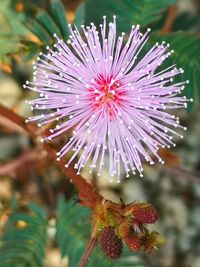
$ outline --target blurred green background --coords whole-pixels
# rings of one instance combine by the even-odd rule
[[[167,242],[157,251],[151,254],[138,254],[126,264],[108,262],[96,251],[87,266],[111,266],[186,267],[200,267],[200,108],[199,104],[200,90],[200,1],[190,0],[88,0],[84,1],[74,0],[48,0],[0,0],[0,103],[24,117],[31,116],[31,111],[25,101],[34,97],[33,93],[23,88],[23,83],[32,77],[32,68],[31,63],[46,46],[53,44],[53,32],[67,41],[68,34],[67,24],[74,21],[79,28],[81,24],[100,23],[104,14],[111,18],[115,13],[118,23],[118,31],[128,32],[131,24],[140,24],[143,31],[149,26],[152,30],[147,50],[154,42],[166,40],[176,52],[166,64],[176,63],[178,67],[182,67],[185,71],[180,79],[191,81],[183,93],[189,98],[193,98],[194,102],[189,104],[187,111],[182,110],[177,113],[181,119],[181,123],[188,128],[184,135],[184,140],[177,140],[177,147],[171,150],[162,152],[167,164],[161,166],[157,164],[152,167],[145,165],[143,179],[136,176],[122,179],[120,184],[110,183],[106,171],[99,179],[96,174],[90,175],[86,169],[82,175],[91,182],[103,196],[119,203],[120,198],[127,202],[136,201],[149,201],[158,209],[160,220],[154,228],[164,236]],[[89,216],[87,210],[73,205],[74,201],[69,199],[77,197],[74,188],[55,166],[48,161],[47,155],[34,145],[27,135],[11,130],[0,114],[0,267],[17,266],[74,267],[79,260],[89,233]],[[82,223],[83,217],[87,225]],[[63,197],[59,198],[60,193]]]

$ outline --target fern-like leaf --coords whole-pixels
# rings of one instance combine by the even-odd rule
[[[36,17],[32,19],[27,21],[28,22],[27,26],[29,30],[39,38],[39,39],[44,45],[51,44],[55,41],[54,40],[53,34],[55,33],[60,37],[66,40],[68,35],[67,32],[67,21],[65,15],[64,8],[61,3],[60,0],[51,0],[49,5],[48,7],[48,11],[44,10],[39,11],[36,16]]]
[[[77,27],[78,28],[80,29],[82,24],[84,24],[85,20],[84,22],[85,16],[85,3],[81,3],[83,4],[80,4],[76,11],[75,16],[74,22],[73,22]]]
[[[58,26],[60,30],[62,36],[64,40],[67,40],[68,36],[68,31],[66,18],[63,5],[62,4],[60,1],[61,0],[51,0],[49,10],[51,14]]]
[[[119,32],[123,31],[126,32],[130,31],[131,24],[139,24],[143,26],[148,25],[161,17],[161,14],[167,7],[175,2],[175,0],[161,0],[157,1],[147,0],[122,0],[124,1],[118,0],[86,0],[85,11],[85,16],[86,24],[93,22],[98,25],[98,24],[102,23],[102,16],[105,15],[111,20],[113,15],[117,15],[118,25],[118,30]]]
[[[9,217],[8,221],[5,226],[5,228],[0,238],[0,266],[5,267],[43,267],[44,251],[46,243],[46,237],[47,220],[45,212],[40,208],[32,204],[29,206],[30,210],[30,214],[21,213],[13,212]]]
[[[61,196],[58,201],[57,210],[57,223],[56,227],[57,231],[57,241],[61,251],[62,257],[67,256],[69,259],[69,267],[76,267],[84,251],[87,241],[90,236],[90,214],[89,210],[84,207],[81,207],[77,205],[74,205],[72,201],[66,203]],[[141,262],[137,256],[130,252],[125,249],[121,258],[116,261],[112,261],[106,258],[97,245],[85,265],[87,267],[110,267],[108,266],[117,267],[126,267],[130,266],[135,267],[139,267],[143,266]]]
[[[19,36],[21,36],[25,35],[27,31],[26,29],[21,22],[22,16],[22,14],[19,14],[13,10],[12,11],[11,4],[11,0],[1,0],[0,9],[0,21],[1,25],[0,38],[0,62],[4,62],[11,63],[11,58],[7,56],[18,52],[20,48],[20,40]]]
[[[34,34],[40,40],[40,44],[31,42],[23,41],[23,42],[26,46],[25,53],[25,57],[26,59],[30,59],[36,56],[38,52],[44,50],[47,45],[51,45],[55,42],[54,35],[55,34],[56,34],[61,38],[64,40],[67,40],[68,34],[67,20],[66,19],[64,8],[60,0],[51,0],[47,8],[47,10],[40,10],[34,18],[27,18],[25,23],[30,32]]]
[[[164,35],[156,34],[151,38],[149,43],[151,46],[157,41],[162,42],[160,41],[165,41],[169,43],[171,48],[174,52],[173,56],[169,57],[165,64],[166,68],[170,64],[175,64],[179,67],[183,68],[185,74],[177,76],[177,81],[182,81],[189,80],[189,84],[187,84],[185,89],[183,93],[187,98],[200,99],[200,39],[198,36],[184,32],[175,32],[168,34]],[[193,102],[188,102],[188,110],[191,111],[193,107]]]

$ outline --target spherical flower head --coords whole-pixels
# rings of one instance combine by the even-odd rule
[[[173,77],[181,73],[183,71],[173,66],[158,72],[158,68],[172,52],[168,52],[168,45],[156,43],[144,56],[138,59],[138,55],[148,39],[149,28],[145,34],[141,33],[138,26],[133,26],[127,38],[123,32],[119,37],[116,33],[116,22],[115,17],[107,26],[105,16],[102,24],[98,29],[92,22],[90,27],[82,25],[82,36],[75,26],[69,25],[70,34],[67,44],[56,36],[56,42],[53,49],[47,48],[48,52],[45,54],[41,53],[34,65],[34,73],[33,82],[29,82],[24,86],[39,93],[39,98],[30,101],[33,110],[39,110],[40,114],[28,119],[28,121],[38,121],[38,126],[48,125],[50,134],[42,140],[50,140],[71,130],[71,138],[67,139],[65,144],[57,154],[58,160],[72,150],[72,157],[66,162],[66,167],[76,159],[78,159],[74,166],[78,173],[90,159],[91,165],[91,171],[96,168],[99,176],[106,159],[109,163],[109,174],[119,181],[121,169],[125,169],[127,176],[138,171],[142,177],[142,161],[145,160],[154,165],[153,157],[162,162],[157,149],[176,145],[172,142],[173,136],[182,136],[173,129],[176,128],[185,128],[179,125],[179,118],[169,114],[166,110],[176,109],[186,106],[187,99],[179,95],[184,88],[185,82],[173,83]]]

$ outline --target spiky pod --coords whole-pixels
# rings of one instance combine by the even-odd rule
[[[151,206],[144,207],[140,207],[136,208],[133,212],[133,220],[134,222],[137,221],[144,224],[152,224],[156,222],[158,218],[158,216],[157,212],[154,207],[150,205]]]
[[[130,250],[134,252],[139,250],[141,247],[141,241],[139,237],[135,235],[131,234],[130,235],[124,238],[124,241],[127,246]]]
[[[145,229],[145,233],[141,238],[141,242],[143,250],[147,252],[151,252],[156,249],[162,244],[165,242],[164,238],[160,236],[158,232],[154,231],[151,232],[147,229]]]
[[[117,259],[121,255],[123,246],[122,244],[122,240],[117,236],[114,228],[109,226],[102,229],[99,234],[98,241],[100,246],[102,250],[105,254],[108,257],[113,260]]]

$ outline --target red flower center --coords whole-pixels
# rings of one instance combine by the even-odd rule
[[[114,104],[120,104],[120,95],[122,95],[122,94],[118,89],[121,85],[120,81],[113,81],[112,78],[113,77],[105,78],[101,75],[96,79],[95,78],[95,83],[94,87],[89,89],[90,94],[91,92],[91,97],[92,103],[95,103],[94,107],[96,107],[94,109],[100,108],[104,108],[109,115],[113,116],[116,109],[114,108]]]

